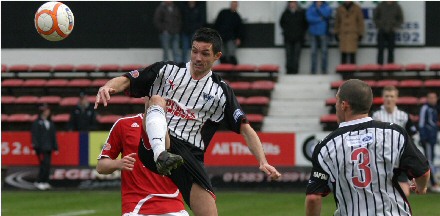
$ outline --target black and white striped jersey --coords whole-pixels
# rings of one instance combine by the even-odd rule
[[[423,176],[430,168],[426,159],[413,143],[404,129],[397,125],[392,123],[374,121],[369,117],[341,123],[339,128],[330,134],[315,147],[312,159],[313,167],[310,179],[307,188],[307,194],[320,194],[324,196],[330,192],[330,186],[334,194],[337,205],[337,209],[334,215],[369,215],[373,216],[380,215],[412,215],[410,206],[397,181],[397,177],[400,172],[404,172],[411,178]]]
[[[373,112],[372,117],[375,120],[384,122],[388,122],[396,124],[404,128],[405,128],[409,135],[413,135],[417,133],[417,129],[413,122],[411,120],[408,113],[397,108],[396,106],[392,113],[388,113],[384,106],[382,105],[379,110]]]
[[[237,100],[233,91],[219,76],[211,71],[204,77],[198,80],[193,79],[190,73],[190,63],[177,64],[173,62],[158,62],[140,71],[135,70],[124,75],[130,79],[130,88],[128,92],[129,96],[138,97],[159,95],[166,99],[167,112],[166,116],[170,135],[196,146],[205,151],[216,130],[217,130],[222,120],[226,121],[228,128],[237,133],[240,133],[240,126],[243,121],[246,121],[245,115]]]

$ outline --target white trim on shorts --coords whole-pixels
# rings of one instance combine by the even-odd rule
[[[174,198],[176,198],[179,194],[179,189],[177,189],[175,193],[171,194],[151,194],[146,197],[145,198],[140,200],[133,211],[129,213],[124,213],[123,216],[151,216],[149,215],[138,214],[142,206],[150,199],[154,197]],[[159,215],[156,216],[189,216],[189,214],[184,210],[180,210],[182,211],[172,213],[168,213]]]

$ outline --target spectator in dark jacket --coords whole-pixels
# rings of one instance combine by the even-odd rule
[[[56,138],[56,131],[55,126],[50,117],[51,111],[47,104],[44,104],[39,107],[40,113],[38,118],[32,125],[31,131],[32,139],[32,145],[38,158],[40,164],[39,168],[39,172],[37,180],[34,184],[38,189],[42,190],[51,189],[51,185],[49,183],[49,179],[51,163],[51,159],[52,151],[58,151],[58,146]]]
[[[237,11],[238,5],[238,1],[232,1],[229,9],[223,9],[218,15],[216,19],[214,27],[219,33],[222,38],[223,42],[222,52],[223,54],[220,60],[222,64],[223,63],[239,64],[236,55],[236,48],[241,45],[242,40],[243,36],[243,27],[241,18]]]
[[[68,125],[68,130],[81,131],[88,131],[96,129],[96,114],[93,105],[88,102],[87,96],[83,93],[80,94],[80,99],[77,106],[73,109],[70,115],[70,117]]]
[[[403,21],[403,15],[402,10],[400,6],[397,2],[391,1],[382,1],[375,9],[373,15],[373,19],[377,29],[377,43],[378,49],[377,64],[384,64],[384,54],[385,45],[387,45],[388,51],[388,63],[393,63],[394,61],[395,32],[402,25]]]
[[[189,1],[183,5],[182,10],[183,23],[181,36],[182,44],[182,59],[185,63],[190,60],[188,54],[190,50],[192,45],[191,43],[192,37],[197,29],[201,28],[204,25],[205,21],[204,13],[196,1]]]
[[[180,47],[180,36],[182,24],[182,19],[181,15],[180,10],[172,1],[164,1],[157,7],[154,16],[154,24],[161,34],[159,35],[163,51],[163,58],[165,62],[171,60],[168,55],[168,51],[171,47],[173,55],[173,61],[177,62],[181,62]]]
[[[300,7],[296,1],[289,1],[286,8],[281,17],[280,21],[280,25],[283,30],[284,41],[286,58],[286,74],[297,74],[299,69],[299,63],[302,45],[304,41],[305,34],[307,29],[307,21],[305,15],[305,11]]]

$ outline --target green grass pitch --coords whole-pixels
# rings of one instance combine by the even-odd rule
[[[116,190],[109,191],[46,191],[42,192],[38,191],[2,191],[1,194],[2,203],[1,208],[1,215],[18,216],[22,215],[45,216],[64,216],[87,215],[105,216],[112,215],[120,215],[121,208],[120,201],[120,192]],[[282,193],[276,192],[217,192],[217,203],[219,215],[236,216],[269,216],[301,215],[305,214],[304,206],[305,194],[300,192],[286,192]],[[438,202],[440,201],[440,194],[428,194],[423,196],[414,194],[409,198],[413,211],[414,215],[434,216],[439,214]],[[324,199],[322,215],[332,215],[335,208],[333,197],[330,195]]]

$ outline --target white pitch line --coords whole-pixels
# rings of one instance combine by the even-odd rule
[[[83,210],[79,211],[69,212],[53,215],[50,216],[70,216],[85,215],[96,213],[96,211],[94,210]]]

